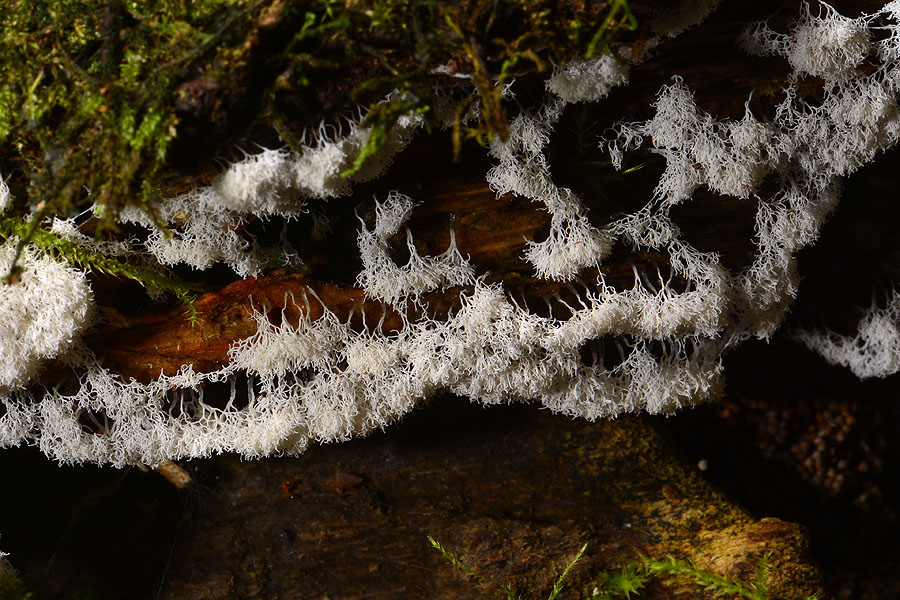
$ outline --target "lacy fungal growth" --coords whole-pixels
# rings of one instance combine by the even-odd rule
[[[555,184],[547,154],[548,142],[568,103],[601,101],[612,87],[627,83],[631,49],[622,46],[609,55],[575,59],[549,76],[542,107],[510,119],[507,139],[493,139],[488,150],[496,165],[486,175],[492,191],[529,198],[550,215],[549,237],[528,244],[524,257],[541,279],[581,286],[567,318],[536,314],[516,302],[502,283],[486,281],[452,239],[443,255],[423,255],[408,232],[409,263],[397,266],[387,245],[417,207],[408,190],[395,190],[378,201],[373,230],[362,224],[357,237],[362,267],[356,279],[368,299],[399,315],[402,324],[387,335],[377,317],[358,326],[332,312],[310,287],[283,300],[283,319],[261,304],[254,314],[257,332],[231,345],[226,365],[206,370],[190,365],[147,382],[126,379],[104,366],[78,337],[89,323],[91,294],[82,275],[57,261],[26,250],[20,280],[1,289],[3,359],[0,368],[0,445],[33,443],[60,461],[93,461],[123,465],[230,451],[248,456],[302,452],[310,441],[342,440],[383,427],[438,391],[449,391],[485,403],[535,400],[555,412],[592,419],[641,410],[658,413],[714,398],[722,392],[721,353],[747,337],[767,338],[778,328],[797,290],[796,252],[816,239],[822,222],[839,200],[840,179],[900,140],[897,97],[900,78],[900,1],[876,13],[851,20],[824,6],[816,16],[806,6],[791,33],[781,35],[762,23],[750,28],[740,43],[752,53],[782,55],[795,70],[773,115],[722,121],[698,108],[686,83],[676,77],[658,93],[654,117],[642,122],[620,122],[602,143],[617,166],[625,154],[642,146],[665,158],[665,170],[642,208],[599,227],[588,220],[588,208],[576,192]],[[348,194],[353,183],[377,177],[423,123],[414,113],[398,120],[379,155],[349,177],[344,177],[372,133],[356,120],[340,134],[320,134],[299,153],[269,149],[230,166],[213,184],[165,201],[154,217],[129,207],[121,217],[150,231],[144,239],[132,239],[103,250],[161,265],[186,264],[201,270],[223,263],[241,277],[257,276],[270,261],[297,265],[298,255],[286,240],[267,246],[240,235],[241,227],[258,218],[288,221],[334,197]],[[758,204],[754,258],[744,269],[728,270],[716,254],[699,251],[685,240],[669,213],[701,188]],[[669,272],[654,279],[637,274],[631,289],[616,289],[600,270],[616,244],[667,256]],[[423,309],[423,294],[451,286],[463,286],[458,309],[436,318]],[[42,389],[35,377],[41,362],[54,358],[76,374],[77,382]],[[894,304],[885,315],[873,313],[860,337],[896,335]],[[825,80],[820,104],[812,105],[798,96],[796,83],[809,75]],[[809,343],[837,357],[843,345],[865,355],[878,344],[812,339]],[[59,222],[54,230],[87,248],[98,243],[77,233],[72,222]],[[203,400],[210,387],[231,395],[225,406]],[[615,339],[622,360],[604,360],[604,340]],[[777,189],[760,198],[764,178]],[[10,202],[5,186],[0,189],[0,206]],[[12,250],[6,245],[0,255],[8,263]]]

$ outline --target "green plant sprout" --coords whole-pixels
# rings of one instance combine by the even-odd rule
[[[745,600],[792,600],[786,597],[769,595],[765,581],[771,572],[771,554],[765,554],[757,560],[755,581],[747,582],[719,575],[699,568],[690,562],[669,555],[662,559],[640,556],[615,569],[601,572],[597,575],[598,582],[587,600],[607,600],[640,598],[647,582],[654,578],[678,577],[693,580],[713,597],[739,597]],[[525,600],[508,584],[503,584],[492,578],[478,573],[463,563],[432,537],[428,536],[430,543],[455,567],[471,577],[494,584],[504,592],[506,600]],[[554,584],[548,600],[554,600],[562,590],[567,576],[586,551],[589,544],[585,543]],[[817,595],[809,595],[802,600],[817,600]]]
[[[644,586],[648,578],[641,570],[639,565],[635,563],[630,563],[612,571],[605,571],[598,574],[599,581],[597,587],[593,590],[590,600],[611,600],[615,598],[623,598],[630,600],[632,593],[637,594]]]
[[[661,559],[642,556],[633,563],[638,568],[637,572],[642,574],[647,578],[655,577],[659,578],[671,576],[690,579],[715,596],[738,596],[746,600],[791,600],[782,596],[773,596],[768,593],[766,580],[771,572],[771,553],[766,553],[759,558],[756,565],[756,577],[754,581],[748,582],[719,575],[699,568],[690,562],[669,555]],[[803,600],[817,600],[817,595],[806,596]],[[602,595],[595,600],[606,600]]]
[[[637,29],[637,20],[631,10],[627,0],[613,0],[610,4],[608,12],[605,18],[591,39],[584,55],[589,58],[599,51],[606,53],[610,53],[609,44],[610,34],[619,28],[623,28],[633,31]]]
[[[172,293],[185,308],[185,315],[192,326],[199,322],[201,314],[196,307],[195,302],[203,287],[180,279],[164,272],[161,268],[151,268],[120,260],[81,246],[74,242],[44,229],[34,227],[32,223],[19,218],[0,219],[0,239],[19,239],[17,250],[21,251],[26,235],[30,237],[29,243],[47,255],[67,261],[71,265],[95,273],[132,280],[145,287]],[[15,267],[6,277],[7,280],[17,277],[18,271]]]
[[[480,580],[491,583],[500,588],[504,593],[507,600],[524,600],[521,596],[516,593],[510,584],[504,584],[492,578],[479,574],[464,564],[432,537],[428,535],[428,539],[434,548],[438,550],[452,565],[468,575]],[[567,564],[559,578],[555,582],[547,600],[555,600],[564,587],[565,580],[571,570],[584,554],[587,548],[587,544],[584,544],[573,559]]]

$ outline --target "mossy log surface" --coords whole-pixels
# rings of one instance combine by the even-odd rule
[[[756,519],[709,486],[657,431],[652,418],[631,416],[600,423],[573,421],[528,407],[472,407],[457,399],[439,399],[389,432],[342,444],[313,447],[302,457],[243,462],[233,456],[190,462],[194,503],[139,582],[161,587],[160,598],[499,598],[499,591],[467,579],[430,547],[425,535],[433,536],[479,573],[512,583],[529,597],[541,598],[584,542],[591,544],[585,557],[571,574],[563,598],[586,597],[600,572],[642,554],[650,556],[677,555],[711,571],[749,580],[761,554],[774,553],[769,593],[796,599],[818,591],[818,576],[806,555],[807,539],[799,526],[774,519]],[[452,227],[461,250],[489,281],[500,281],[532,310],[545,312],[544,297],[568,294],[567,285],[538,280],[522,257],[526,241],[546,238],[548,214],[524,198],[496,198],[483,178],[491,163],[480,147],[464,148],[462,164],[452,165],[449,134],[418,138],[382,181],[359,187],[352,197],[331,201],[333,236],[305,256],[307,272],[272,271],[244,281],[221,275],[197,302],[201,320],[191,327],[179,307],[134,309],[130,284],[96,278],[94,288],[106,318],[87,341],[106,366],[125,376],[145,380],[192,363],[197,370],[213,370],[228,361],[228,347],[256,331],[252,310],[261,310],[274,319],[298,319],[302,308],[284,302],[288,291],[298,300],[308,288],[340,318],[366,313],[388,331],[400,327],[400,317],[355,287],[357,213],[370,220],[374,195],[399,188],[421,202],[409,224],[420,252],[435,255],[446,249]],[[595,110],[605,127],[618,117],[647,118],[656,92],[672,73],[681,73],[702,108],[719,117],[740,117],[750,91],[780,85],[787,71],[783,60],[749,60],[733,48],[744,3],[730,3],[711,22],[668,43],[654,60],[634,69],[631,86],[616,91]],[[754,202],[700,195],[671,213],[689,241],[700,250],[718,251],[729,269],[747,264],[752,254]],[[553,175],[584,195],[596,225],[619,211],[633,211],[647,200],[661,165],[648,155],[643,172],[611,183],[607,194],[595,195],[577,173],[561,169]],[[64,570],[38,584],[42,567],[19,562],[28,585],[46,585],[47,597],[65,597],[66,590],[96,588],[108,595],[133,585],[135,571],[111,574],[105,583],[89,570],[65,580]],[[632,262],[649,270],[667,260],[663,255],[636,255],[617,247],[603,270],[610,283],[625,288],[634,284]],[[90,536],[110,542],[84,522],[103,517],[76,518],[58,548],[57,565],[72,559]],[[654,582],[644,598],[704,599],[711,595],[686,580]],[[807,253],[809,264],[842,278],[861,269],[841,252],[836,263],[825,246]],[[426,296],[432,317],[455,309],[462,289]],[[552,164],[562,165],[572,142],[565,131],[567,112],[549,149]],[[775,98],[757,92],[751,105],[762,116]],[[762,19],[781,5],[775,2],[746,11]],[[391,240],[402,265],[405,234]],[[309,318],[321,316],[322,303],[310,301]],[[787,20],[796,15],[796,2],[777,15]],[[853,240],[885,238],[848,231]],[[891,265],[877,272],[895,276],[900,270]],[[861,258],[870,271],[882,266]],[[5,503],[28,502],[28,494]],[[121,542],[104,550],[119,553]],[[127,478],[156,476],[131,472]],[[17,534],[3,531],[5,543]]]

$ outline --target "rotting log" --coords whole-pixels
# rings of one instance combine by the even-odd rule
[[[0,456],[0,471],[7,482],[17,482],[16,493],[0,496],[2,511],[24,517],[4,523],[3,542],[28,591],[41,598],[114,597],[199,600],[278,597],[283,600],[382,598],[468,600],[502,598],[500,591],[462,574],[431,547],[426,536],[433,536],[476,572],[513,585],[524,599],[546,598],[552,585],[585,542],[588,552],[571,572],[559,600],[586,600],[604,572],[643,555],[660,559],[669,553],[721,576],[753,582],[759,557],[771,551],[770,597],[802,598],[819,590],[819,576],[808,556],[809,541],[802,527],[776,519],[756,518],[709,485],[671,442],[661,418],[633,415],[594,423],[553,415],[529,405],[477,407],[460,398],[442,396],[385,432],[345,443],[314,446],[299,458],[275,457],[252,462],[225,455],[182,463],[192,480],[180,491],[154,473],[51,465],[33,449],[18,449]],[[636,598],[643,600],[697,600],[715,597],[687,579],[652,579]]]
[[[526,598],[545,598],[564,567],[587,542],[588,552],[569,575],[563,598],[588,598],[601,572],[643,555],[660,559],[669,553],[720,575],[753,582],[758,559],[771,552],[770,597],[801,598],[818,591],[818,575],[807,555],[808,541],[801,527],[775,519],[755,519],[706,483],[694,468],[684,463],[651,418],[630,416],[607,422],[590,423],[556,416],[528,407],[474,407],[457,398],[442,398],[391,432],[345,443],[312,448],[298,459],[278,458],[245,463],[231,456],[204,460],[191,465],[202,514],[194,514],[189,530],[181,535],[159,597],[200,599],[252,597],[307,598],[442,598],[446,600],[502,597],[498,589],[463,575],[430,547],[426,536],[433,536],[479,574],[510,584]],[[706,598],[702,589],[686,579],[670,578],[650,582],[642,600]]]
[[[651,556],[677,554],[715,572],[751,580],[755,562],[766,550],[776,553],[770,592],[795,598],[817,590],[816,576],[805,557],[806,538],[797,526],[770,519],[755,520],[703,483],[643,419],[625,418],[609,423],[571,422],[527,409],[491,409],[482,414],[473,407],[448,431],[435,435],[445,424],[407,424],[401,434],[312,449],[299,460],[277,459],[245,464],[230,456],[196,464],[195,477],[215,468],[222,477],[201,493],[215,524],[196,518],[192,535],[178,544],[178,558],[165,577],[163,597],[180,598],[277,596],[282,597],[475,597],[489,591],[467,581],[426,545],[425,534],[436,537],[477,571],[542,596],[583,542],[590,542],[588,555],[571,575],[570,588],[588,593],[595,573],[642,553]],[[201,320],[192,327],[177,308],[152,309],[129,315],[111,305],[87,342],[104,364],[125,377],[147,380],[190,364],[198,370],[213,370],[227,362],[230,345],[255,333],[254,310],[274,319],[319,318],[326,307],[344,321],[365,314],[389,332],[400,327],[401,317],[389,307],[368,299],[347,278],[328,279],[356,249],[351,242],[339,253],[325,247],[309,257],[310,274],[275,270],[256,278],[230,282],[198,299]],[[376,189],[404,188],[422,202],[409,224],[422,254],[438,254],[446,248],[451,227],[461,250],[489,281],[501,282],[528,305],[540,307],[545,297],[567,294],[567,285],[537,280],[521,257],[525,241],[544,239],[548,225],[546,213],[520,198],[495,198],[482,177],[489,163],[479,160],[435,174],[422,166],[449,163],[448,137],[435,136],[418,140]],[[634,71],[635,85],[613,94],[611,107],[648,106],[662,79],[654,70],[683,73],[697,87],[704,109],[735,116],[753,87],[781,79],[781,73],[743,73],[727,98],[714,98],[709,73],[721,72],[696,58],[711,50],[689,34],[669,53],[683,62]],[[732,267],[745,264],[751,250],[753,203],[699,196],[675,219],[699,249],[717,249]],[[622,250],[606,263],[604,274],[614,284],[629,288],[634,282],[630,261],[648,268],[666,261],[663,255],[632,256]],[[354,211],[370,209],[374,186],[361,186],[352,197],[331,203],[348,228],[335,235],[353,241]],[[642,173],[626,185],[643,186],[642,193],[628,191],[612,200],[586,197],[593,219],[601,221],[633,198],[644,198],[650,176]],[[656,598],[698,598],[697,587],[680,580],[659,583],[649,592]],[[456,308],[464,290],[454,289],[424,297],[433,318]],[[405,235],[391,240],[395,250],[402,255]],[[116,296],[114,287],[100,299]]]

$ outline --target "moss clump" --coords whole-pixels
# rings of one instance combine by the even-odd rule
[[[149,3],[99,0],[63,0],[55,2],[24,0],[9,4],[0,17],[0,50],[7,62],[0,75],[0,144],[4,145],[5,170],[12,162],[19,182],[28,182],[15,196],[26,199],[38,214],[69,215],[93,203],[109,209],[111,217],[125,204],[140,203],[148,205],[158,191],[169,144],[177,134],[176,104],[179,92],[178,84],[189,69],[211,60],[230,33],[235,34],[251,12],[247,2],[202,1]],[[239,34],[230,37],[232,43],[241,38]]]
[[[467,78],[478,91],[455,101],[457,144],[464,137],[505,136],[506,113],[501,96],[502,85],[517,77],[546,70],[551,61],[561,62],[575,54],[605,51],[611,38],[636,24],[624,0],[609,3],[514,0],[474,0],[466,5],[440,0],[319,0],[297,3],[210,0],[144,3],[121,0],[23,0],[9,5],[0,17],[0,50],[8,61],[0,76],[0,159],[8,177],[12,171],[15,196],[43,215],[69,215],[95,204],[108,208],[108,226],[121,206],[140,202],[149,208],[160,189],[171,145],[179,134],[183,116],[193,108],[198,87],[205,86],[219,96],[217,109],[204,114],[212,122],[228,120],[227,108],[251,104],[249,122],[275,128],[290,145],[308,124],[291,109],[315,107],[323,117],[335,117],[356,101],[370,107],[368,120],[376,132],[355,168],[378,149],[382,132],[407,112],[433,113],[430,100],[436,79]],[[344,105],[329,105],[316,95],[333,92],[333,80],[347,80],[350,88],[338,96]],[[474,101],[480,101],[480,120],[470,127],[462,125]],[[401,92],[388,106],[374,104],[394,89]]]
[[[144,3],[127,0],[23,0],[10,4],[0,16],[0,52],[8,60],[0,75],[0,173],[8,179],[15,202],[3,218],[28,220],[30,226],[21,232],[20,221],[7,222],[5,229],[18,229],[22,245],[33,242],[49,217],[69,217],[92,209],[96,220],[90,228],[98,235],[115,233],[118,213],[133,204],[154,216],[154,200],[174,192],[177,175],[188,161],[209,165],[220,149],[248,139],[287,144],[298,151],[312,117],[332,122],[358,105],[368,107],[364,124],[372,129],[368,142],[345,175],[351,175],[380,150],[397,118],[413,112],[425,115],[429,126],[445,123],[432,105],[436,85],[444,88],[453,131],[454,148],[457,155],[464,139],[488,140],[506,136],[507,108],[501,90],[515,78],[527,78],[575,55],[609,51],[610,40],[636,28],[627,1],[472,0],[464,5],[446,0],[311,0],[294,4],[279,0],[205,0]]]

